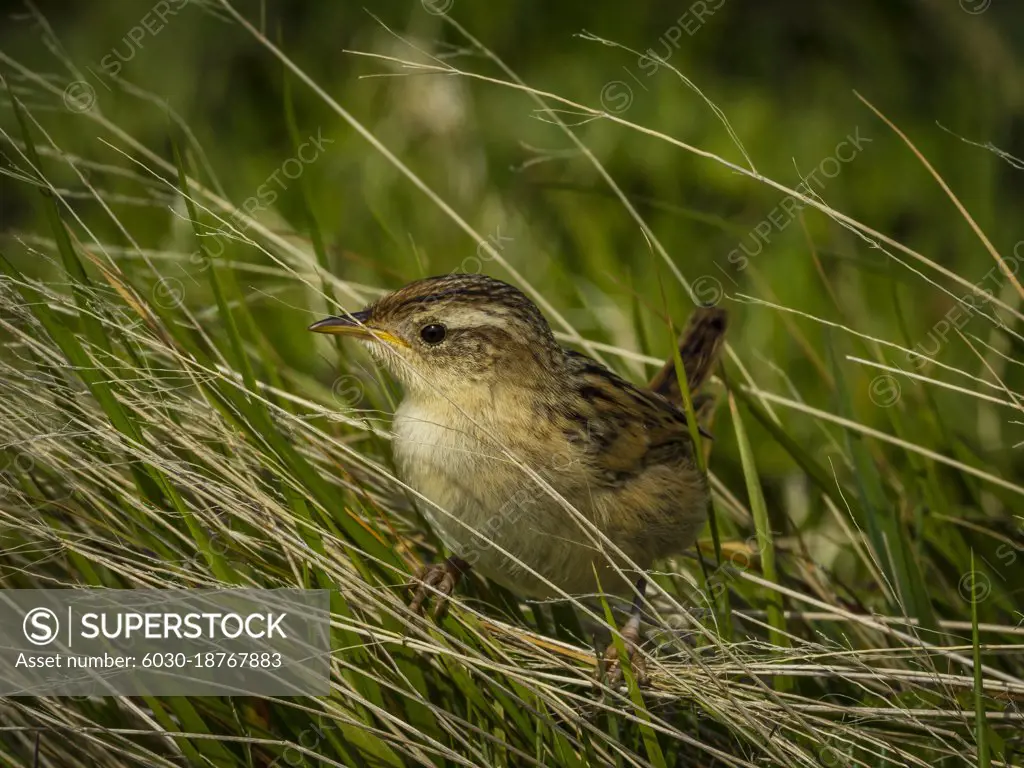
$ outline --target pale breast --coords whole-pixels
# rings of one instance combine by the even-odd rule
[[[471,421],[459,409],[440,402],[420,403],[404,401],[394,421],[394,454],[401,479],[433,503],[419,505],[432,528],[450,550],[488,578],[526,596],[545,597],[558,593],[545,579],[572,593],[593,591],[592,548],[570,512],[522,467],[529,466],[571,503],[586,512],[588,496],[581,489],[580,473],[566,457],[535,442],[503,446],[513,454],[507,456],[491,437],[504,430],[498,411]],[[543,578],[531,574],[531,570],[539,572]]]
[[[500,468],[502,459],[475,437],[477,428],[454,410],[438,404],[420,404],[406,400],[397,411],[394,422],[394,453],[400,478],[432,503],[421,504],[423,513],[445,545],[457,553],[469,533],[458,521],[472,525],[483,515],[490,504],[485,497],[488,485],[481,482],[481,478],[493,476]]]
[[[654,557],[679,551],[691,543],[702,516],[684,508],[687,485],[698,480],[662,467],[658,477],[611,489],[592,484],[591,472],[581,457],[573,458],[571,443],[543,434],[543,424],[533,424],[533,440],[505,446],[514,456],[506,455],[492,438],[507,431],[499,410],[473,409],[483,415],[471,420],[462,409],[437,398],[427,402],[406,399],[396,413],[394,451],[401,479],[433,503],[419,504],[426,518],[445,546],[483,575],[525,596],[550,597],[558,594],[558,588],[570,594],[584,594],[596,591],[595,568],[604,591],[623,593],[639,574],[617,575],[606,554],[600,553],[595,528],[611,538],[641,568],[649,567]],[[521,466],[527,465],[577,511],[569,510]]]

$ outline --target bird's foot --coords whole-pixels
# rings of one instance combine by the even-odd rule
[[[644,685],[647,681],[646,662],[643,655],[639,650],[640,629],[638,617],[631,616],[620,632],[632,673],[638,685]],[[623,681],[623,672],[617,645],[613,640],[607,648],[602,658],[599,659],[599,675],[610,688],[617,689]]]
[[[465,572],[469,570],[469,564],[465,561],[455,557],[450,557],[444,563],[429,565],[421,571],[416,580],[409,586],[416,586],[416,590],[409,606],[413,612],[422,615],[425,603],[431,594],[435,595],[433,616],[435,620],[443,619],[448,609],[449,599]]]

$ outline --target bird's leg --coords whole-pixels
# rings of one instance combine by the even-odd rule
[[[415,613],[422,614],[425,601],[433,593],[437,593],[433,615],[435,619],[441,619],[446,615],[448,606],[448,599],[454,591],[462,576],[470,570],[470,564],[458,557],[451,556],[444,563],[430,565],[423,569],[414,583],[418,586],[409,607]]]
[[[623,640],[630,664],[638,684],[643,684],[647,680],[646,667],[642,654],[638,652],[638,642],[640,638],[640,627],[642,607],[646,586],[646,577],[640,577],[635,586],[637,593],[634,598],[628,619],[619,632]],[[622,679],[622,673],[617,647],[613,640],[606,650],[604,657],[605,678],[608,685],[614,688],[618,686]]]

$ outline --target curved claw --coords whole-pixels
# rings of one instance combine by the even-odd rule
[[[422,615],[425,602],[432,594],[436,595],[433,618],[440,621],[447,614],[449,599],[461,579],[463,572],[469,568],[468,563],[453,557],[441,564],[434,564],[423,569],[417,577],[416,581],[418,585],[413,598],[409,606],[413,612]]]
[[[610,688],[618,688],[622,683],[624,678],[617,649],[614,643],[609,646],[604,655],[604,681]],[[631,669],[638,685],[644,685],[648,679],[645,658],[639,651],[637,644],[631,641],[626,641],[625,643]]]
[[[639,651],[638,643],[640,635],[639,615],[633,615],[626,623],[620,631],[627,653],[631,668],[638,685],[644,685],[648,679],[645,658]],[[623,682],[623,676],[617,646],[613,641],[606,650],[599,666],[599,674],[609,687],[616,688]]]

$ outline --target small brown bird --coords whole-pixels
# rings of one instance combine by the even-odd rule
[[[646,389],[632,385],[587,356],[561,348],[539,308],[514,286],[481,275],[454,274],[416,281],[345,317],[331,317],[311,325],[310,331],[355,336],[404,385],[405,395],[394,417],[394,453],[400,478],[430,501],[424,515],[454,557],[423,572],[412,607],[419,611],[430,593],[440,593],[434,614],[442,613],[447,597],[470,567],[519,594],[532,598],[593,594],[599,585],[605,593],[642,595],[646,581],[613,550],[617,548],[641,569],[692,546],[706,519],[709,496],[707,481],[697,464],[672,359]],[[714,367],[726,327],[725,311],[701,307],[694,314],[679,346],[689,387],[695,394]],[[638,611],[622,631],[628,643],[635,641],[640,626]]]

